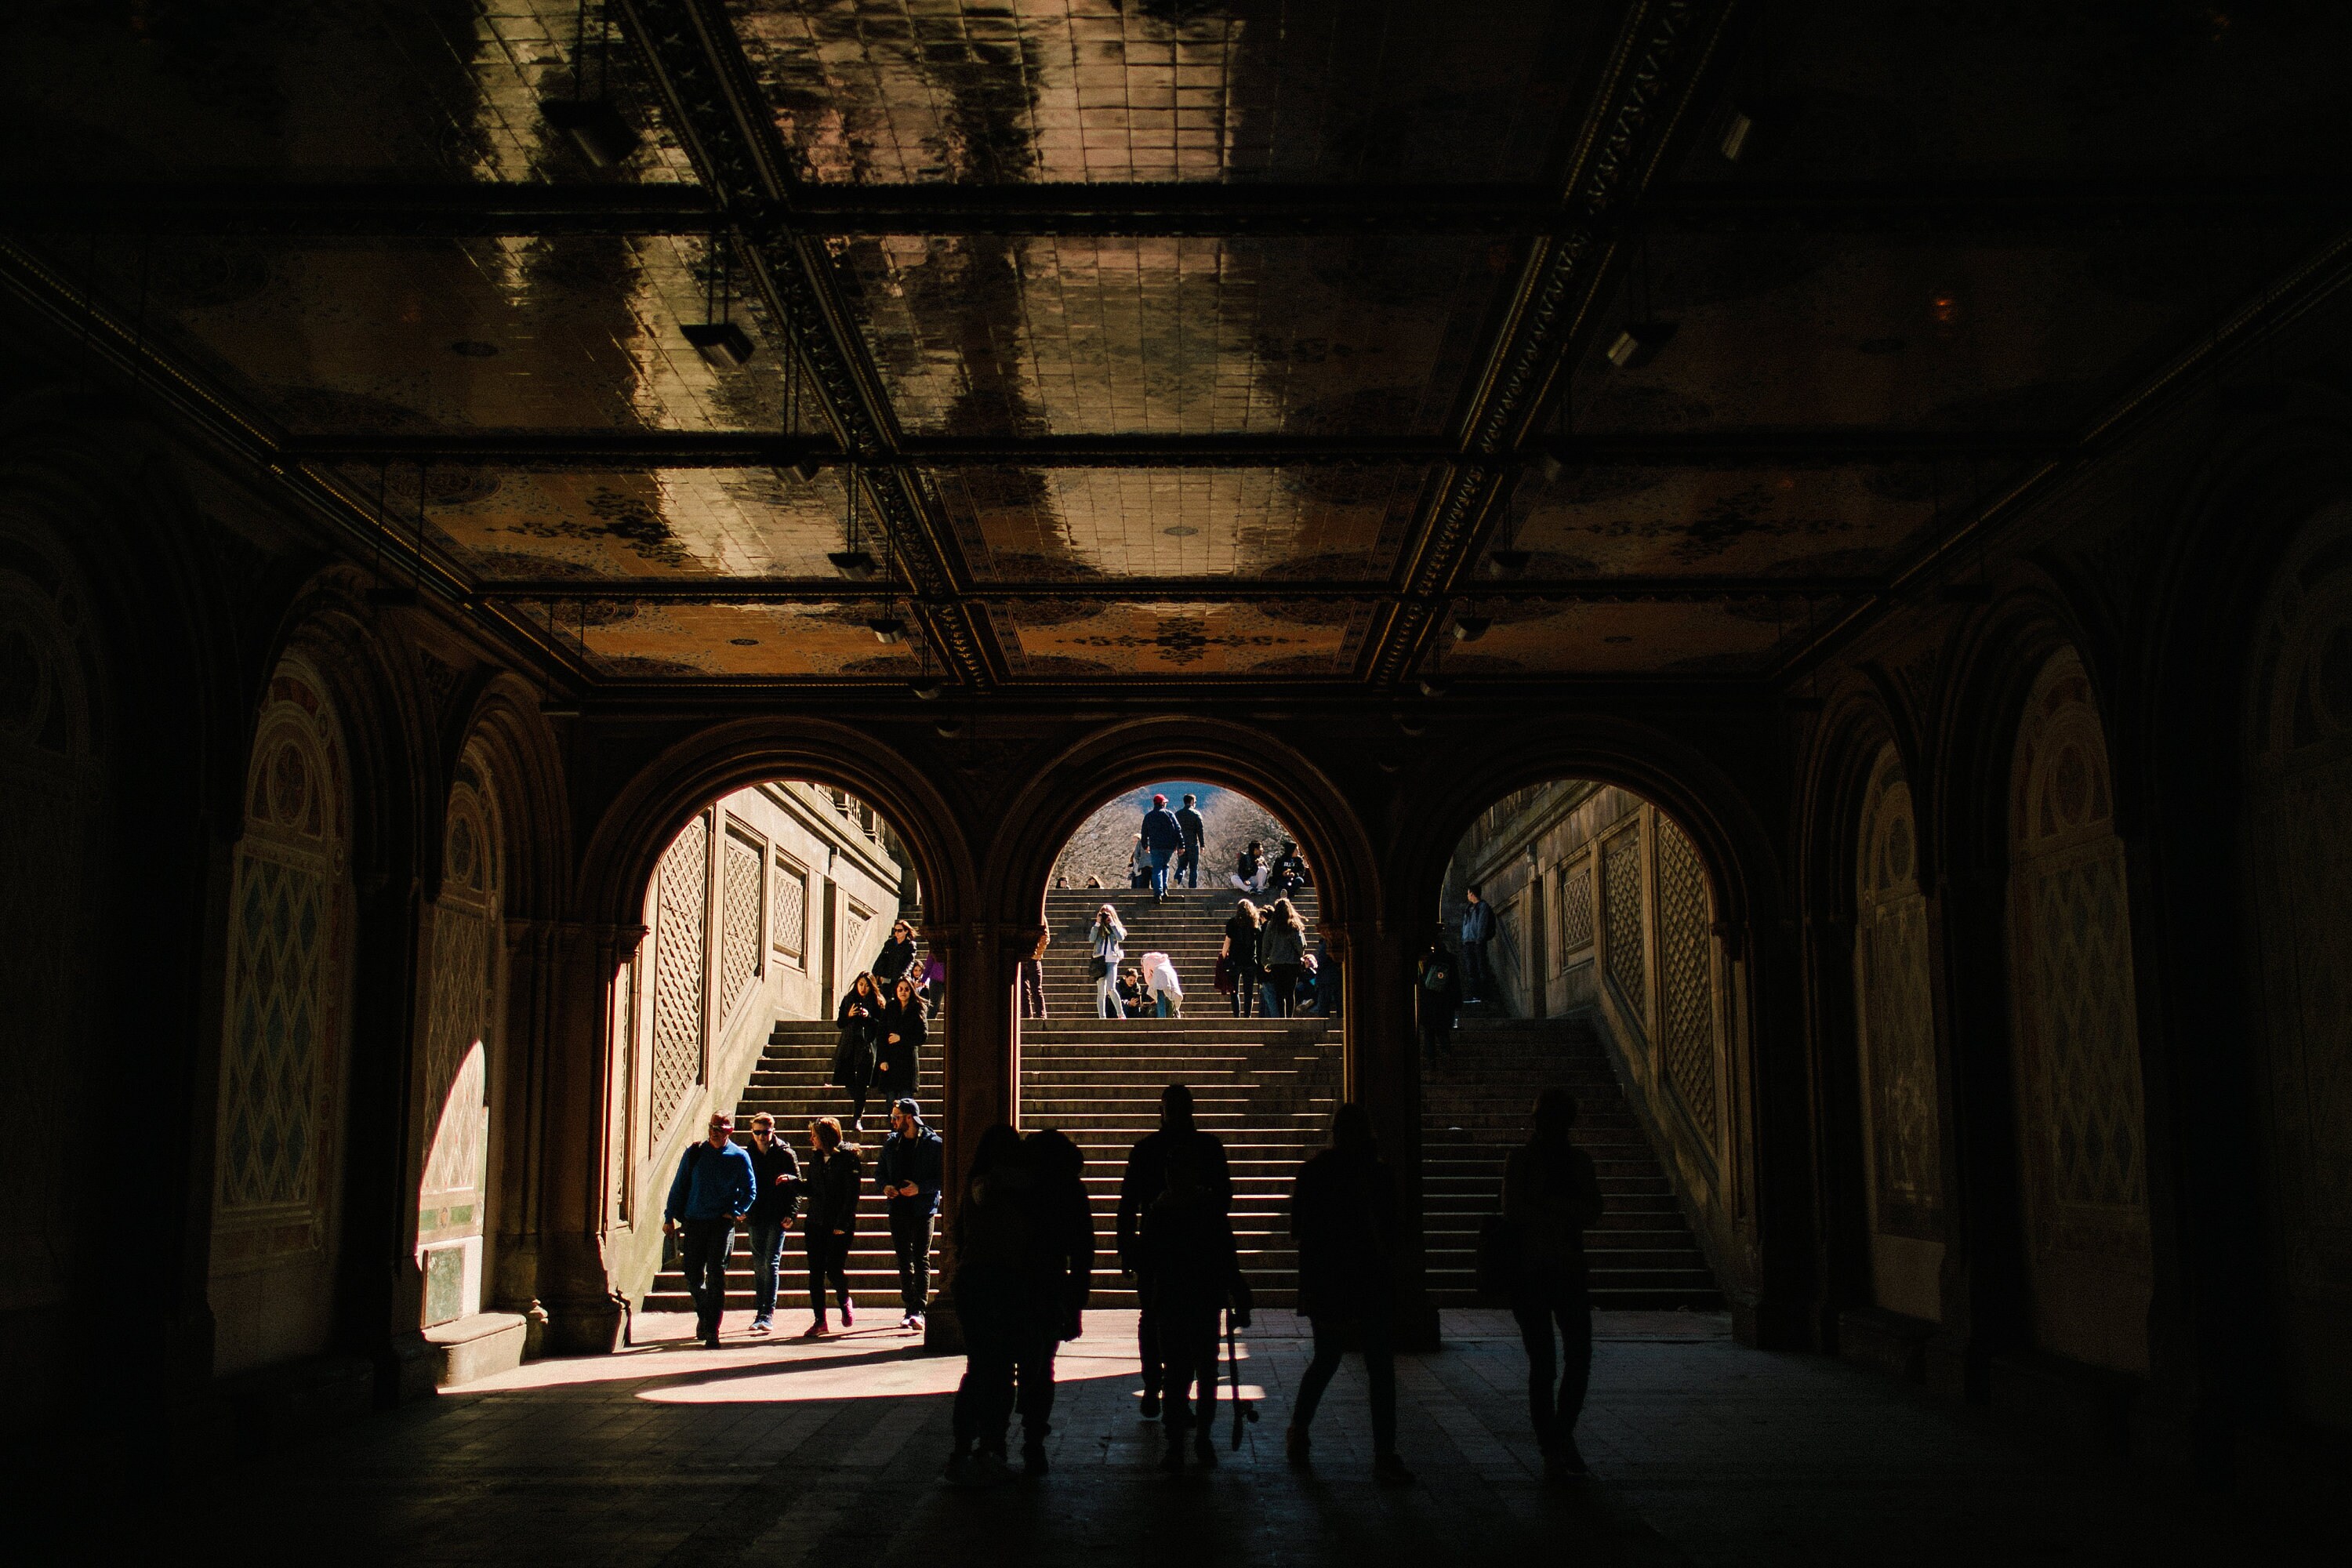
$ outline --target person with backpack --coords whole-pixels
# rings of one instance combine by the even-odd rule
[[[1395,1181],[1391,1170],[1381,1157],[1368,1110],[1358,1101],[1341,1105],[1334,1117],[1331,1146],[1304,1163],[1294,1184],[1290,1219],[1298,1256],[1298,1310],[1312,1324],[1314,1353],[1301,1383],[1286,1440],[1286,1456],[1297,1467],[1308,1463],[1312,1417],[1350,1343],[1362,1351],[1370,1387],[1375,1480],[1383,1485],[1407,1485],[1414,1479],[1398,1456],[1392,1321],[1392,1259],[1396,1225]]]
[[[1453,953],[1444,946],[1444,929],[1441,924],[1433,934],[1428,948],[1416,964],[1414,994],[1415,1018],[1425,1067],[1435,1068],[1445,1051],[1457,1023],[1463,998],[1460,968]]]
[[[1249,1324],[1252,1301],[1250,1289],[1241,1272],[1225,1197],[1213,1185],[1215,1171],[1201,1149],[1187,1147],[1173,1152],[1165,1168],[1165,1189],[1143,1215],[1137,1249],[1157,1327],[1163,1372],[1159,1394],[1167,1443],[1162,1468],[1182,1471],[1188,1429],[1198,1462],[1205,1467],[1217,1463],[1214,1433],[1218,1383],[1219,1316],[1230,1309],[1236,1327]]]
[[[1502,1215],[1507,1237],[1515,1243],[1516,1263],[1509,1298],[1528,1361],[1530,1413],[1549,1480],[1563,1480],[1589,1473],[1572,1436],[1589,1384],[1592,1338],[1592,1312],[1582,1234],[1601,1218],[1604,1201],[1591,1157],[1570,1140],[1580,1107],[1565,1087],[1551,1086],[1538,1094],[1529,1140],[1507,1156],[1503,1181]],[[1555,1324],[1563,1352],[1555,1362]]]
[[[715,1111],[709,1120],[707,1139],[686,1149],[669,1190],[664,1212],[664,1235],[683,1234],[680,1249],[687,1287],[697,1311],[697,1339],[708,1348],[718,1349],[725,1300],[726,1272],[737,1224],[751,1211],[757,1194],[757,1173],[751,1153],[731,1141],[731,1116]]]

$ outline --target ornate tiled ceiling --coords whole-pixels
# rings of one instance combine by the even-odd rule
[[[27,4],[0,10],[0,271],[77,332],[162,363],[146,386],[171,388],[383,545],[393,575],[420,538],[459,597],[604,681],[898,681],[927,668],[969,685],[1352,688],[1381,700],[1433,663],[1461,680],[1757,677],[1788,668],[1823,625],[1936,581],[1988,499],[2062,464],[2105,416],[2250,310],[2338,231],[2352,12],[2316,6],[2121,13],[1645,0],[1437,6],[1391,0],[322,0],[306,5]],[[714,364],[687,342],[717,290],[750,358]],[[2235,177],[2264,163],[2325,198],[2247,201]],[[852,498],[879,576],[839,572]],[[1619,331],[1669,322],[1625,363]],[[904,617],[909,641],[878,643],[875,618]],[[1724,150],[1736,110],[1751,126],[1737,159]]]

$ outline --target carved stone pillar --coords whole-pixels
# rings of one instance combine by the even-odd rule
[[[535,1295],[547,1313],[545,1345],[553,1353],[611,1352],[621,1346],[628,1310],[605,1258],[612,1037],[611,987],[621,965],[644,937],[643,928],[563,921],[549,923],[543,952],[545,1018],[537,1100],[545,1128],[559,1131],[539,1143]]]
[[[1428,1289],[1423,1225],[1424,1187],[1422,1149],[1422,1088],[1413,1021],[1412,975],[1417,954],[1414,936],[1427,922],[1364,921],[1324,928],[1325,942],[1341,961],[1347,1053],[1345,1098],[1363,1104],[1371,1118],[1381,1152],[1396,1175],[1399,1205],[1395,1275],[1398,1340],[1401,1348],[1433,1349],[1438,1343],[1438,1313]]]

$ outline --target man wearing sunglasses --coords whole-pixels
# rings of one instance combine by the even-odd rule
[[[725,1305],[726,1270],[737,1223],[750,1211],[756,1195],[756,1171],[750,1152],[731,1141],[731,1117],[722,1112],[709,1118],[707,1139],[685,1151],[665,1206],[664,1234],[682,1233],[681,1250],[687,1286],[696,1306],[698,1341],[716,1350]]]

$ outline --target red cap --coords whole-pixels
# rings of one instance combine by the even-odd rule
[[[1154,794],[1152,800],[1154,806],[1164,806],[1168,797],[1163,794]]]

